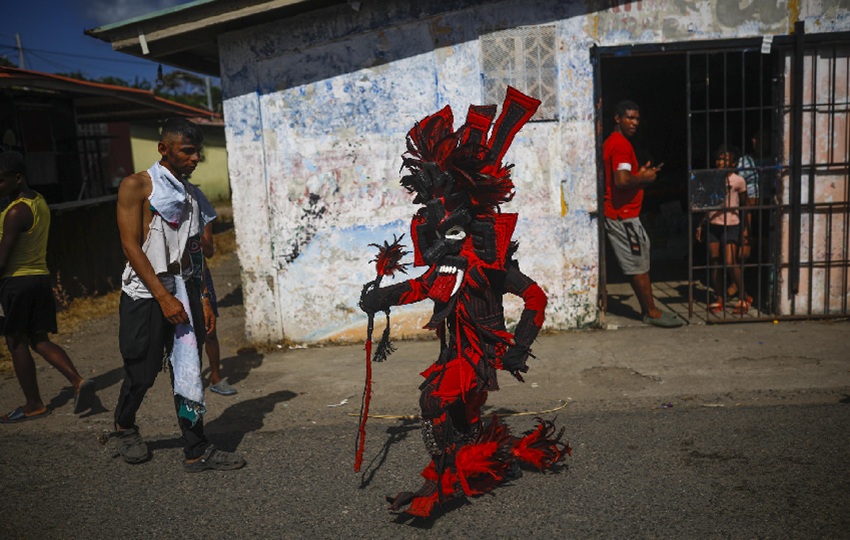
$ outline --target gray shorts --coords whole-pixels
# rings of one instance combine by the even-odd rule
[[[633,218],[622,220],[605,218],[604,222],[608,240],[618,260],[622,272],[626,275],[638,275],[648,273],[650,268],[650,241],[639,219]]]

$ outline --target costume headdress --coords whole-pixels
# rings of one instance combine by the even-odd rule
[[[476,254],[487,264],[502,265],[516,220],[516,215],[500,217],[499,206],[514,197],[514,186],[511,176],[512,165],[503,165],[502,160],[518,131],[527,123],[541,102],[509,86],[499,118],[493,123],[496,112],[496,105],[470,106],[465,123],[456,132],[453,127],[453,115],[450,105],[416,123],[407,136],[407,151],[403,158],[403,165],[410,173],[401,179],[402,186],[415,196],[412,202],[425,205],[413,218],[411,233],[414,244],[414,265],[431,265],[445,254],[447,247],[441,236],[455,225],[469,228]]]

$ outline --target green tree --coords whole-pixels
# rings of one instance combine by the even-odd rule
[[[113,85],[115,86],[130,87],[130,84],[125,80],[121,78],[112,76],[104,76],[96,80],[96,82]]]
[[[199,108],[206,109],[208,105],[205,78],[199,75],[179,70],[176,70],[163,75],[154,92],[159,96],[181,103]],[[221,88],[217,86],[211,86],[210,93],[214,112],[221,112],[222,108]]]

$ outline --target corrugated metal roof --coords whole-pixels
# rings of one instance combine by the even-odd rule
[[[207,119],[213,122],[221,122],[221,115],[205,110],[176,102],[157,96],[151,91],[89,81],[84,81],[60,75],[0,66],[0,92],[24,95],[38,93],[58,94],[67,96],[73,99],[78,122],[85,123],[155,119],[176,116]]]

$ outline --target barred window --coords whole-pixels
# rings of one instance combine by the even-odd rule
[[[482,65],[483,103],[501,103],[504,98],[506,87],[512,86],[526,94],[541,100],[541,105],[533,119],[538,120],[557,120],[557,83],[555,25],[519,27],[480,35]]]

